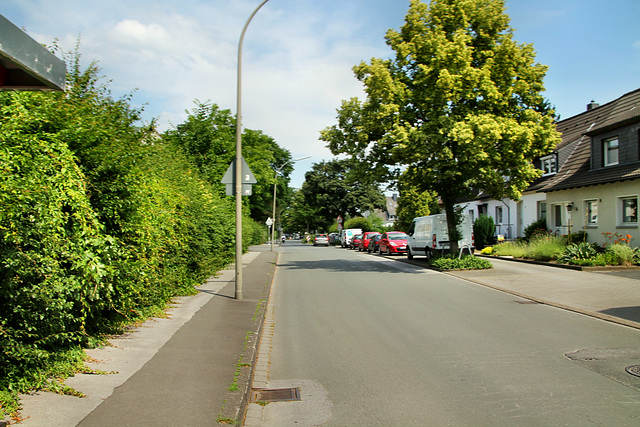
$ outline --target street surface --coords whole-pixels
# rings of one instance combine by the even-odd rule
[[[625,367],[640,363],[640,331],[531,301],[455,277],[401,262],[404,257],[381,257],[333,247],[316,247],[288,241],[281,249],[272,292],[275,317],[268,381],[268,388],[301,387],[301,401],[268,403],[264,409],[264,425],[382,426],[435,426],[558,425],[581,426],[589,425],[640,426],[640,378],[625,372]]]

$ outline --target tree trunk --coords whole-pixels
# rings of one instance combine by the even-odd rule
[[[457,255],[459,250],[458,241],[455,237],[457,234],[457,225],[455,211],[455,205],[452,201],[443,199],[444,207],[446,215],[447,227],[449,238],[450,254]]]

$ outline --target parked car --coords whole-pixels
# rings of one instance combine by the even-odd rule
[[[378,243],[379,247],[379,253],[382,255],[384,252],[388,255],[406,253],[408,237],[406,233],[398,231],[390,231],[392,232],[387,232],[382,235]]]
[[[436,249],[440,249],[444,250],[449,248],[449,241],[447,223],[445,214],[437,214],[433,215],[414,218],[407,233],[409,237],[407,245],[407,258],[410,259],[417,255],[430,257]],[[460,249],[466,248],[471,254],[475,245],[473,231],[473,221],[469,215],[463,214],[461,223],[457,226],[462,239],[457,242]]]
[[[340,242],[339,237],[340,239],[340,234],[338,233],[331,233],[328,235],[328,239],[329,245],[333,245],[340,244]]]
[[[379,250],[379,246],[378,245],[379,241],[382,236],[382,234],[373,235],[368,245],[367,250],[368,253],[374,253],[378,251]]]
[[[361,239],[362,239],[362,234],[356,234],[358,235],[354,235],[349,246],[350,249],[357,249]]]
[[[382,233],[376,232],[364,232],[358,246],[358,250],[361,251],[367,251],[368,246],[370,243],[371,239],[373,236],[381,234]]]
[[[320,245],[329,246],[328,237],[326,234],[316,234],[313,241],[313,246],[316,246]]]
[[[342,248],[352,247],[351,246],[351,244],[353,236],[358,234],[362,234],[362,230],[360,229],[344,229],[340,231],[340,239]]]

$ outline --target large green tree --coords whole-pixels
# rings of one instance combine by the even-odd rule
[[[221,180],[235,156],[236,142],[236,123],[235,118],[228,109],[221,109],[215,104],[209,102],[203,103],[196,100],[196,106],[189,114],[185,122],[164,134],[165,140],[182,148],[187,155],[197,164],[200,170],[221,195],[225,195],[225,186],[221,184]],[[292,164],[284,165],[291,160],[291,153],[277,144],[274,139],[258,130],[245,129],[243,133],[243,156],[258,182],[252,186],[252,194],[245,202],[254,220],[263,222],[272,215],[273,193],[274,182],[277,186],[278,199],[284,202],[291,198],[291,192],[288,187],[289,176],[293,169]],[[275,178],[276,170],[280,171],[276,183]]]
[[[353,172],[353,162],[348,160],[333,160],[314,164],[311,171],[306,173],[302,189],[307,205],[316,211],[316,227],[327,228],[340,215],[345,218],[349,216],[354,217],[375,209],[385,207],[385,199],[377,183],[367,183],[359,180]]]
[[[502,0],[433,0],[429,5],[417,0],[412,0],[401,31],[389,30],[385,39],[396,55],[388,60],[375,58],[354,68],[357,78],[365,84],[366,100],[352,99],[344,102],[338,112],[338,124],[323,131],[321,135],[334,154],[346,153],[376,169],[379,177],[388,178],[398,174],[398,166],[404,166],[406,179],[420,191],[435,190],[442,201],[447,217],[450,236],[457,235],[454,205],[473,188],[484,191],[499,199],[506,197],[518,200],[522,192],[539,173],[532,164],[532,159],[550,152],[559,140],[554,124],[554,112],[541,94],[544,90],[543,81],[547,68],[537,63],[532,45],[513,41],[513,32]],[[456,241],[452,238],[452,249],[456,249]]]
[[[401,175],[398,180],[399,200],[398,198],[396,228],[400,230],[408,230],[412,222],[413,218],[441,213],[439,208],[437,195],[431,190],[422,191],[418,189],[413,185],[405,180]]]

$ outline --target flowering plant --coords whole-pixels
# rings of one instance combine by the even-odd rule
[[[629,245],[632,238],[631,234],[622,235],[617,233],[605,232],[604,231],[603,235],[607,241],[603,246],[604,247],[608,244],[624,244]]]

